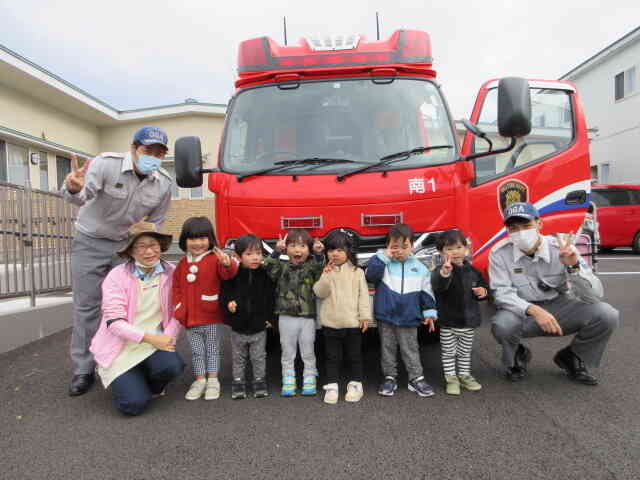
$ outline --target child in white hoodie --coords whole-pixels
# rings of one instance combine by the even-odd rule
[[[346,351],[346,363],[351,375],[346,391],[345,400],[351,402],[358,402],[363,396],[362,380],[363,376],[362,333],[367,330],[368,324],[372,317],[367,283],[362,269],[358,267],[352,240],[346,231],[333,231],[324,241],[327,263],[320,279],[315,283],[313,290],[320,299],[319,317],[322,325],[325,342],[326,370],[327,384],[323,387],[325,391],[324,402],[331,404],[337,403],[339,396],[338,382],[343,350]]]

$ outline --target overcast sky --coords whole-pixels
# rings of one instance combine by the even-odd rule
[[[310,34],[358,33],[375,40],[375,12],[379,11],[382,39],[401,28],[425,30],[431,34],[434,65],[455,118],[468,117],[480,84],[490,78],[510,75],[551,79],[558,78],[598,51],[640,25],[640,2],[627,0],[504,1],[492,0],[475,1],[351,0],[292,1],[280,0],[208,1],[192,0],[106,0],[0,0],[0,43],[120,110],[179,103],[190,97],[202,102],[227,103],[233,91],[238,43],[245,39],[267,35],[282,43],[282,17],[287,17],[289,45]]]

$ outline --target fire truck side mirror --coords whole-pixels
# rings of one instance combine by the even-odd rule
[[[505,77],[500,80],[498,88],[498,128],[500,136],[513,138],[526,136],[531,132],[531,102],[529,85],[527,80],[519,77]]]
[[[174,147],[175,156],[174,160],[175,164],[176,180],[179,187],[186,188],[200,187],[203,182],[201,143],[199,137],[192,136],[177,138]]]

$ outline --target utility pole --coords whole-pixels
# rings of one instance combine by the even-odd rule
[[[376,26],[377,36],[377,40],[380,40],[380,32],[379,19],[379,15],[377,11],[376,14]]]

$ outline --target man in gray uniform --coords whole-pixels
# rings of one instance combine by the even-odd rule
[[[65,199],[74,204],[80,206],[72,248],[71,260],[74,309],[73,314],[73,327],[70,352],[74,371],[68,395],[75,396],[85,394],[93,384],[95,364],[93,356],[89,351],[90,342],[99,325],[102,294],[101,288],[103,280],[109,271],[121,261],[115,253],[126,245],[128,229],[146,217],[159,231],[170,204],[172,184],[171,176],[159,166],[167,151],[167,135],[160,128],[147,126],[136,131],[129,153],[103,153],[78,168],[77,159],[73,157],[73,171],[66,177],[62,191]]]
[[[508,378],[515,382],[523,379],[527,372],[527,365],[531,358],[531,350],[519,342],[522,338],[576,334],[571,344],[558,352],[554,357],[554,362],[565,371],[572,380],[587,385],[596,385],[599,380],[588,372],[587,367],[595,367],[599,365],[609,339],[619,322],[619,312],[610,305],[601,301],[603,292],[601,283],[581,257],[569,239],[541,234],[542,221],[537,210],[532,204],[519,202],[508,206],[504,211],[504,221],[509,237],[496,244],[490,252],[489,261],[490,284],[498,310],[492,322],[492,331],[495,338],[502,346],[502,360]]]

